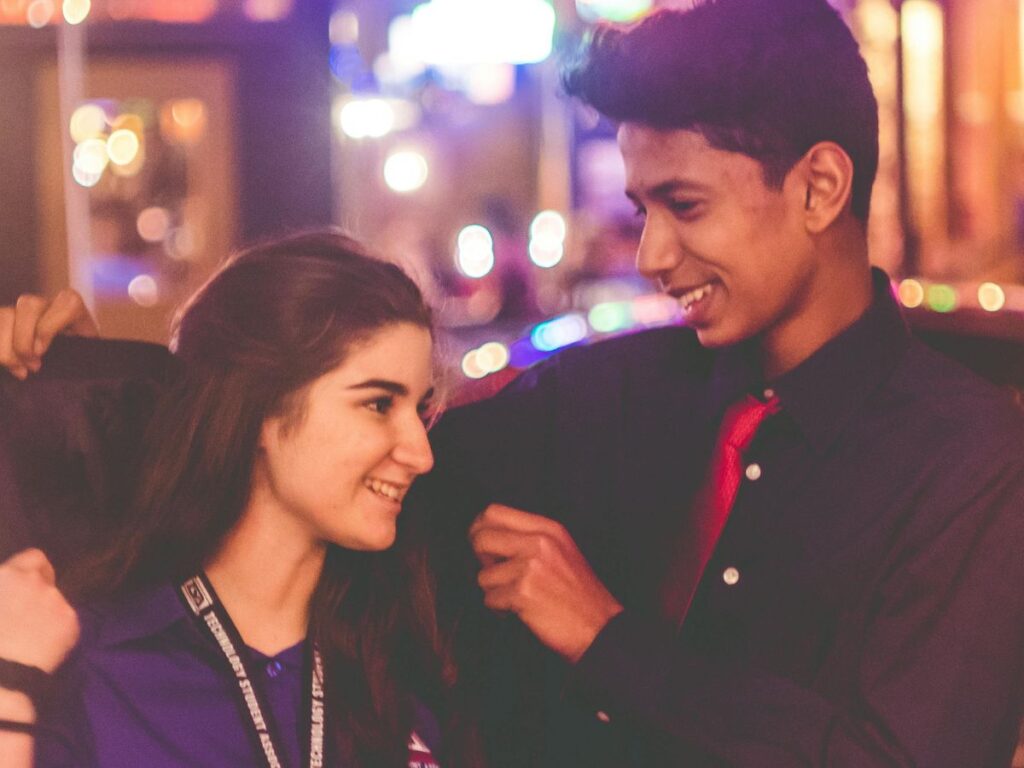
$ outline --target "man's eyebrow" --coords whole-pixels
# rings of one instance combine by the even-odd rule
[[[653,187],[642,191],[652,198],[664,198],[672,195],[673,193],[681,191],[688,192],[702,192],[707,191],[708,187],[698,182],[684,179],[675,179],[660,183]],[[639,193],[633,190],[626,189],[625,195],[633,202],[638,202]]]

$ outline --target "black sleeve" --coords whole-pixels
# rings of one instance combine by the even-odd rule
[[[786,766],[925,766],[935,768],[1008,765],[1021,713],[1024,651],[1024,464],[1006,463],[978,478],[972,489],[939,487],[919,500],[924,506],[958,500],[959,508],[949,524],[926,539],[905,539],[873,593],[870,605],[839,629],[833,663],[851,667],[851,688],[838,697],[756,669],[722,669],[682,651],[671,627],[624,612],[608,624],[574,669],[573,692],[589,707],[643,726],[652,726],[682,744],[695,744],[732,765],[770,768]]]
[[[175,374],[175,362],[164,347],[144,343],[65,337],[58,337],[45,357],[41,371],[23,383],[5,372],[0,373],[0,523],[14,535],[0,538],[0,558],[29,545],[43,548],[58,567],[101,538],[120,517],[133,478],[144,429],[160,391]]]

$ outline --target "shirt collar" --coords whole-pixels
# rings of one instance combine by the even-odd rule
[[[911,336],[893,294],[890,280],[884,272],[876,268],[872,270],[873,296],[871,305],[859,319],[820,348],[804,362],[769,385],[779,398],[784,411],[816,449],[825,448],[867,398],[887,377],[906,351]],[[711,383],[710,413],[720,415],[727,406],[746,393],[757,393],[765,387],[758,365],[755,342],[745,342],[724,350],[716,361]]]
[[[174,584],[165,581],[129,592],[102,604],[96,610],[100,623],[98,639],[101,645],[110,646],[154,636],[161,633],[173,625],[188,620],[189,616]]]

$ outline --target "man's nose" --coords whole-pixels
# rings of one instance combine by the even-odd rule
[[[665,274],[676,267],[680,259],[678,244],[664,226],[648,217],[641,235],[636,257],[636,266],[641,275],[653,281],[659,282]]]

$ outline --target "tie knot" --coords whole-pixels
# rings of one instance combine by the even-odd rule
[[[726,443],[741,453],[749,447],[759,427],[766,417],[778,412],[780,405],[777,397],[773,397],[766,402],[749,395],[726,410],[721,429],[721,433]]]

